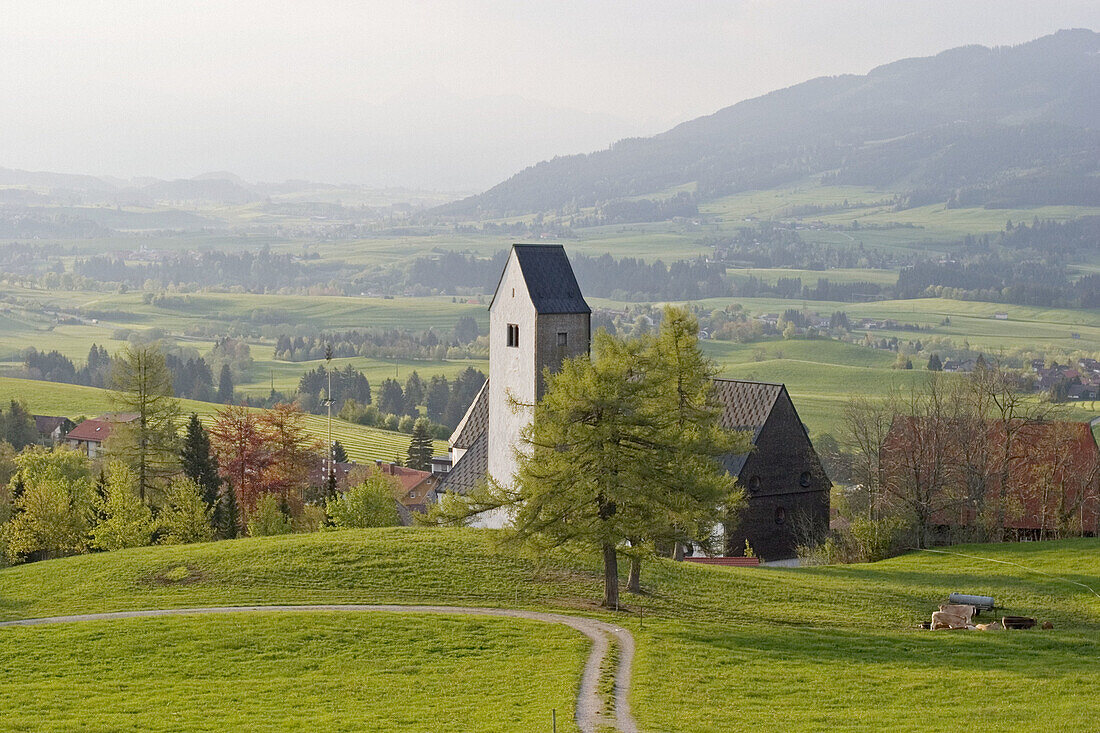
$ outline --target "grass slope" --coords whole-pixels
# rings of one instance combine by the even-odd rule
[[[535,621],[389,614],[312,613],[274,616],[258,614],[237,618],[191,617],[94,622],[49,628],[7,629],[0,650],[0,668],[8,681],[0,691],[5,729],[48,731],[97,730],[281,731],[309,727],[324,730],[395,730],[443,733],[545,729],[553,707],[559,711],[559,731],[576,731],[571,719],[577,680],[586,655],[587,639],[572,630]]]
[[[91,387],[0,377],[0,405],[6,405],[10,399],[22,399],[33,414],[39,414],[92,417],[114,409],[108,391]],[[332,438],[342,443],[352,461],[366,462],[375,460],[402,461],[406,459],[410,439],[409,435],[358,425],[334,418],[332,422]],[[221,405],[184,399],[180,400],[183,414],[196,413],[206,425],[212,422]],[[322,441],[327,440],[327,417],[308,414],[303,421],[307,431]],[[448,447],[444,441],[435,441],[436,453],[446,453]]]
[[[632,613],[608,614],[595,608],[600,578],[594,557],[561,552],[540,559],[496,545],[493,531],[391,529],[252,539],[192,546],[146,548],[39,563],[0,570],[0,618],[15,618],[81,612],[214,604],[341,602],[445,603],[563,610],[612,618],[632,631],[638,640],[633,703],[643,730],[700,732],[755,729],[924,730],[951,719],[981,720],[986,730],[1087,730],[1100,712],[1100,700],[1092,692],[1100,681],[1100,599],[1066,580],[1100,586],[1100,540],[958,547],[953,552],[1022,564],[1060,577],[1052,578],[1011,565],[955,555],[916,553],[876,564],[799,569],[725,569],[652,561],[643,570],[644,597],[623,596]],[[992,634],[923,632],[912,628],[953,590],[993,595],[1006,614],[1025,614],[1053,620],[1057,630]],[[417,666],[434,657],[411,645],[407,662]],[[191,704],[182,693],[171,698],[184,711]],[[55,653],[80,651],[59,641]],[[442,703],[430,714],[445,719]]]

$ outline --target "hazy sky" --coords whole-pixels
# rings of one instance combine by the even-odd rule
[[[967,44],[1012,45],[1067,27],[1100,28],[1100,0],[759,0],[442,2],[438,1],[165,2],[0,0],[0,95],[7,101],[0,119],[0,167],[124,176],[187,177],[211,170],[230,170],[255,181],[294,178],[445,189],[480,189],[548,156],[596,150],[624,136],[651,134],[750,97],[821,75],[864,73],[879,64]]]

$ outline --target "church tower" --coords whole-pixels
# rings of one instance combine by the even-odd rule
[[[490,306],[490,357],[488,390],[488,474],[505,486],[512,481],[516,468],[513,450],[519,444],[520,432],[531,419],[531,407],[514,407],[512,399],[523,405],[533,405],[545,391],[544,369],[557,372],[564,360],[589,353],[591,310],[584,299],[564,249],[561,245],[515,244],[511,251]]]

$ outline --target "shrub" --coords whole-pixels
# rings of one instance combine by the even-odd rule
[[[160,526],[163,532],[161,540],[162,544],[186,544],[213,540],[214,535],[211,521],[213,510],[205,501],[201,490],[195,482],[185,477],[179,477],[173,481],[168,492],[166,504],[160,515]]]
[[[396,526],[400,524],[395,497],[395,481],[382,473],[374,472],[361,483],[351,488],[342,495],[329,499],[326,503],[326,509],[334,524],[340,528],[359,528]]]
[[[251,513],[247,525],[249,536],[266,536],[288,534],[294,532],[289,518],[281,505],[279,498],[273,494],[265,494],[259,498],[254,509]]]
[[[151,512],[138,497],[136,491],[137,479],[133,469],[121,462],[111,462],[103,495],[96,507],[103,518],[92,530],[92,546],[98,549],[109,551],[150,544],[155,527]]]

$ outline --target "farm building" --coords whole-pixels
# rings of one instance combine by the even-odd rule
[[[1059,421],[1031,422],[972,421],[920,419],[896,418],[883,445],[881,463],[886,491],[882,501],[888,504],[898,495],[924,495],[930,523],[947,539],[966,531],[1003,532],[1004,539],[1036,539],[1079,534],[1095,536],[1100,528],[1100,451],[1088,423]]]
[[[96,458],[100,456],[103,450],[103,445],[110,436],[115,426],[136,420],[139,415],[131,413],[108,413],[93,419],[85,420],[69,431],[65,437],[68,446],[86,453],[89,458]]]
[[[543,370],[558,371],[563,360],[589,353],[591,311],[581,293],[563,247],[559,245],[514,245],[490,306],[490,376],[450,438],[452,469],[442,479],[437,491],[465,493],[482,484],[488,475],[506,485],[515,472],[514,451],[531,411],[513,408],[508,394],[521,404],[534,404],[544,393]],[[757,554],[767,560],[793,557],[799,527],[824,528],[828,520],[829,482],[784,385],[716,379],[716,395],[724,406],[723,419],[726,428],[751,431],[755,450],[750,454],[726,457],[725,468],[745,487],[749,502],[739,524],[727,532],[727,551],[740,554],[747,540]],[[488,526],[503,526],[507,517],[493,516],[483,520]]]

